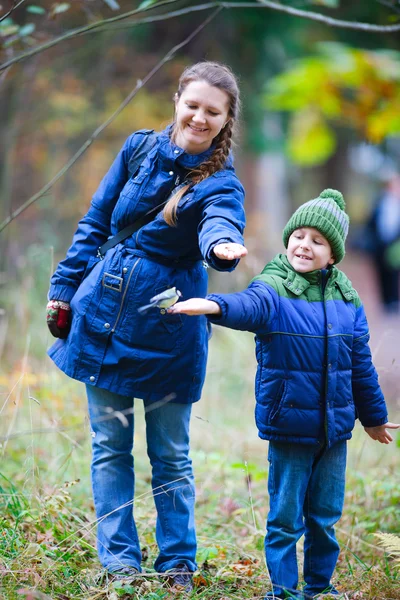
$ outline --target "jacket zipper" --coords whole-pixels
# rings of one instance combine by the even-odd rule
[[[127,292],[127,291],[129,287],[130,281],[134,271],[138,263],[140,262],[141,258],[138,258],[136,262],[134,264],[131,270],[125,289],[123,294],[119,311],[117,315],[117,317],[113,327],[111,330],[112,333],[115,332],[122,310]]]
[[[328,337],[325,333],[325,382],[324,407],[325,411],[324,424],[326,443],[326,446],[329,447],[328,421],[328,407],[327,403],[328,385]],[[325,323],[327,318],[326,315],[325,290],[326,286],[328,282],[324,280],[326,274],[321,273],[321,289],[324,309]]]

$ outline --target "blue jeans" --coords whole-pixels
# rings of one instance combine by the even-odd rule
[[[111,572],[116,571],[125,566],[131,566],[140,570],[141,551],[133,514],[134,504],[134,463],[132,454],[134,426],[133,399],[95,387],[87,386],[90,420],[92,431],[92,487],[98,525],[97,531],[98,553],[101,564]],[[156,532],[159,554],[155,562],[155,569],[160,573],[184,563],[190,571],[196,570],[196,538],[194,518],[195,491],[191,460],[189,456],[189,427],[192,404],[181,404],[169,402],[162,404],[158,403],[145,405],[147,450],[152,468],[152,488],[157,513]]]
[[[268,459],[270,463],[268,482],[268,489],[270,497],[270,509],[267,521],[267,532],[265,540],[266,559],[275,595],[284,598],[285,590],[291,593],[291,597],[308,599],[324,591],[336,592],[330,581],[339,555],[339,546],[334,533],[334,525],[341,517],[344,500],[346,459],[347,445],[345,440],[328,449],[320,449],[310,446],[292,443],[270,442]],[[304,553],[304,573],[305,586],[303,592],[296,592],[298,581],[298,570],[296,554],[296,542],[305,534]]]

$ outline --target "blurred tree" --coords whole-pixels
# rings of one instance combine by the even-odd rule
[[[295,162],[303,166],[308,166],[323,163],[333,154],[336,148],[336,137],[335,126],[351,128],[359,138],[379,145],[388,135],[400,135],[400,53],[393,51],[366,51],[331,42],[317,45],[320,55],[303,58],[283,73],[268,81],[265,104],[268,109],[291,112],[288,130],[287,149],[289,157]]]
[[[310,56],[321,40],[368,48],[399,49],[399,36],[335,27],[327,27],[327,23],[359,21],[379,26],[399,23],[398,0],[341,2],[337,0],[286,0],[281,3],[267,2],[268,7],[252,8],[256,3],[249,0],[248,5],[240,0],[241,8],[224,9],[205,31],[168,63],[90,148],[50,191],[12,223],[0,236],[0,271],[7,270],[5,281],[9,290],[18,289],[24,277],[35,270],[37,264],[27,259],[37,245],[46,247],[43,255],[51,262],[50,246],[54,246],[57,260],[63,254],[79,218],[86,210],[92,194],[125,137],[133,130],[144,127],[162,128],[172,117],[172,98],[178,76],[186,64],[203,59],[218,60],[229,63],[239,76],[243,99],[243,124],[236,164],[247,189],[248,236],[251,252],[247,267],[255,273],[259,265],[252,263],[257,243],[263,262],[267,245],[277,251],[281,227],[287,216],[289,199],[312,197],[304,186],[311,171],[313,192],[320,182],[313,169],[299,171],[289,163],[284,152],[287,123],[292,119],[293,113],[273,110],[265,106],[265,82],[290,68],[292,60]],[[196,2],[184,0],[134,2],[128,0],[76,0],[67,2],[51,0],[2,0],[0,11],[0,135],[3,142],[0,146],[0,221],[20,206],[50,180],[110,115],[135,86],[173,45],[183,40],[213,8],[196,11]],[[326,134],[320,145],[323,149],[327,139],[334,143],[331,131],[345,145],[355,129],[341,127],[326,116]],[[332,172],[344,177],[343,152],[336,152],[323,169],[330,172],[330,184],[337,184]],[[164,19],[165,14],[182,9],[193,11],[172,18],[135,25],[133,21],[143,17]],[[378,116],[374,127],[379,131],[382,124]],[[295,9],[299,9],[297,16],[283,13]],[[309,128],[301,133],[306,141]],[[47,43],[55,44],[44,52]]]

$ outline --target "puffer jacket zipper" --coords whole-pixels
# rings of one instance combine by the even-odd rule
[[[325,438],[326,446],[329,447],[328,418],[328,406],[327,402],[328,388],[328,339],[326,325],[327,317],[326,310],[325,291],[327,283],[327,273],[321,272],[321,289],[323,305],[324,309],[325,331],[325,347],[324,351],[325,357],[324,365],[325,373],[324,398],[324,424]]]

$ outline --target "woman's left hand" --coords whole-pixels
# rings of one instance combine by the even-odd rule
[[[230,260],[239,259],[247,255],[248,253],[247,249],[243,245],[236,243],[221,243],[223,244],[218,244],[212,249],[216,257],[223,260]]]

